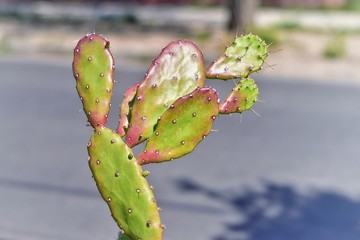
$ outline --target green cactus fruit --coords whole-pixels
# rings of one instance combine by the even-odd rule
[[[136,83],[127,89],[127,91],[125,92],[123,100],[120,106],[120,118],[119,123],[117,129],[117,131],[120,136],[124,136],[125,135],[128,128],[129,123],[128,119],[130,110],[131,110],[133,101],[135,97],[137,90],[138,85],[139,87],[139,83]]]
[[[218,114],[218,97],[217,93],[213,88],[198,88],[189,94],[178,99],[161,117],[156,125],[153,133],[146,144],[145,149],[139,156],[138,159],[139,164],[155,163],[172,160],[180,157],[191,152],[210,132],[213,123]]]
[[[226,48],[224,53],[208,67],[206,74],[207,78],[220,79],[225,80],[229,79],[242,78],[246,78],[252,73],[260,70],[267,56],[268,56],[266,43],[257,36],[252,34],[245,35],[247,36],[236,37],[234,41],[231,45]]]
[[[153,62],[144,79],[139,85],[132,109],[129,116],[130,121],[129,126],[125,140],[126,144],[131,147],[146,140],[153,132],[153,128],[160,116],[180,97],[192,92],[196,87],[204,85],[205,77],[205,73],[203,65],[203,56],[201,52],[194,43],[186,40],[178,40],[172,42],[164,48],[160,54]]]
[[[163,226],[160,222],[158,208],[151,189],[142,173],[142,169],[137,162],[130,148],[124,143],[119,135],[106,128],[97,128],[88,143],[89,165],[96,183],[98,189],[102,197],[107,203],[114,219],[120,228],[129,239],[136,240],[140,239],[157,240],[162,239]]]
[[[257,100],[259,92],[258,88],[254,80],[250,78],[246,78],[241,80],[232,90],[228,97],[221,103],[219,109],[219,113],[223,114],[238,113],[242,113],[243,111],[251,109],[251,108]]]
[[[99,35],[93,34],[89,34],[80,39],[74,50],[73,67],[73,73],[76,80],[76,87],[81,100],[83,104],[83,108],[90,124],[94,128],[105,126],[108,118],[113,87],[114,59],[109,49],[110,43],[106,39]]]

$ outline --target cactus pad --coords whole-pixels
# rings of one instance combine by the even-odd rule
[[[83,104],[83,108],[90,124],[95,128],[105,126],[107,121],[109,112],[113,86],[114,59],[109,49],[109,42],[101,36],[94,34],[90,34],[80,39],[74,50],[73,67],[73,73],[76,80],[76,87],[81,100]]]
[[[160,116],[180,97],[192,92],[196,87],[204,85],[205,77],[205,73],[203,65],[203,56],[201,52],[194,43],[184,40],[178,40],[172,42],[164,48],[160,54],[153,62],[144,79],[139,86],[134,101],[132,110],[129,116],[130,120],[129,126],[125,140],[126,144],[131,147],[147,139],[153,132],[153,128]]]
[[[251,108],[257,100],[257,99],[259,92],[258,88],[254,80],[250,78],[245,78],[247,79],[242,79],[232,90],[228,97],[220,104],[219,112],[222,114],[238,113],[242,113],[243,111],[251,109]]]
[[[248,34],[248,35],[235,38],[234,42],[226,48],[225,52],[215,61],[211,64],[207,70],[206,74],[207,78],[223,79],[223,80],[239,78],[246,78],[252,73],[260,70],[265,60],[268,55],[267,50],[267,46],[264,41],[257,36],[252,34]]]
[[[128,128],[129,123],[128,119],[130,110],[131,110],[132,106],[132,101],[134,100],[137,90],[138,85],[139,87],[139,83],[136,83],[128,88],[124,95],[124,98],[120,106],[120,118],[119,123],[117,129],[117,131],[120,136],[124,136],[125,135]]]
[[[154,132],[151,136],[146,144],[145,149],[139,156],[138,159],[139,164],[143,164],[167,161],[180,157],[191,152],[210,132],[213,122],[218,114],[218,99],[217,92],[211,88],[198,88],[191,93],[178,99],[162,116],[155,127]]]
[[[103,199],[107,202],[113,217],[126,236],[130,239],[154,239],[158,240],[162,239],[162,227],[155,199],[151,190],[144,176],[141,168],[133,156],[131,149],[126,146],[119,135],[106,128],[97,128],[94,133],[88,145],[89,159],[89,164],[99,191]]]

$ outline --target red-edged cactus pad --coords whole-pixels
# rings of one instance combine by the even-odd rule
[[[203,64],[203,56],[201,52],[194,43],[184,40],[178,40],[172,42],[162,50],[160,54],[153,62],[144,79],[139,85],[130,116],[130,121],[128,131],[125,140],[126,144],[131,147],[147,139],[152,134],[154,126],[159,118],[169,107],[174,102],[180,97],[192,92],[196,87],[204,85],[205,75]]]
[[[224,53],[215,61],[208,67],[206,75],[208,78],[221,79],[223,80],[239,78],[246,78],[252,73],[260,70],[267,56],[268,56],[266,43],[257,36],[252,34],[248,34],[248,35],[235,38],[234,42],[226,48]]]
[[[189,153],[210,133],[212,125],[218,113],[218,96],[216,91],[211,88],[198,88],[191,93],[178,99],[162,116],[155,128],[153,133],[146,144],[145,149],[139,156],[138,159],[139,164],[156,163],[164,161],[168,161],[182,156]]]
[[[133,156],[131,149],[124,143],[119,135],[106,128],[97,128],[92,136],[88,145],[89,161],[89,165],[98,189],[102,197],[109,206],[112,216],[119,226],[130,239],[137,239],[161,240],[163,227],[161,223],[157,206],[153,193],[145,178],[141,167]]]
[[[124,136],[125,135],[128,128],[129,123],[128,119],[129,115],[129,113],[132,107],[131,104],[135,97],[137,90],[138,85],[139,87],[139,83],[136,83],[128,88],[124,95],[123,101],[122,102],[120,106],[120,118],[119,123],[117,129],[117,131],[120,136]]]
[[[254,80],[250,78],[248,78],[240,81],[232,90],[227,98],[220,104],[220,108],[219,110],[221,114],[240,113],[244,112],[243,111],[251,109],[251,108],[257,100],[257,99],[259,92],[258,88]]]
[[[104,126],[107,121],[109,112],[113,86],[114,60],[109,48],[109,42],[101,36],[94,34],[89,34],[82,38],[78,43],[74,50],[73,67],[73,73],[76,80],[76,87],[83,104],[83,108],[89,122],[94,128]]]

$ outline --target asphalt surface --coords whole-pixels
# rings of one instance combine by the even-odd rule
[[[163,208],[162,221],[167,225],[164,240],[194,239],[199,240],[320,240],[359,239],[360,207],[360,150],[359,145],[360,135],[359,86],[304,82],[293,79],[274,79],[256,74],[262,98],[267,103],[258,103],[254,108],[262,117],[257,116],[251,112],[244,113],[241,125],[239,115],[220,116],[213,127],[215,131],[199,145],[193,153],[173,162],[143,167],[151,171],[150,182],[154,186],[158,204]],[[115,240],[118,230],[110,215],[109,210],[97,192],[87,165],[86,145],[91,134],[91,129],[85,126],[86,121],[76,92],[70,63],[33,62],[0,58],[0,115],[2,119],[0,126],[0,151],[1,155],[0,180],[0,240]],[[142,79],[145,69],[120,68],[116,72],[117,83],[114,93],[113,106],[119,105],[124,90],[131,84]],[[222,98],[232,86],[233,82],[211,81],[207,84],[218,89]],[[112,129],[116,126],[118,110],[113,107],[109,125]]]

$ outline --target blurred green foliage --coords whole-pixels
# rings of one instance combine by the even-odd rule
[[[275,27],[250,27],[249,29],[249,33],[250,32],[257,35],[262,39],[268,44],[271,44],[272,46],[280,44],[281,42],[280,36],[277,28]]]
[[[323,55],[325,58],[334,59],[338,59],[344,57],[346,54],[346,38],[344,34],[342,33],[337,33],[330,38],[324,47],[323,51]]]
[[[277,24],[275,27],[279,29],[288,30],[297,30],[301,29],[301,25],[297,22],[289,20],[288,21],[284,21]]]
[[[358,0],[347,0],[345,4],[344,9],[348,10],[359,11],[360,11],[360,1]]]

